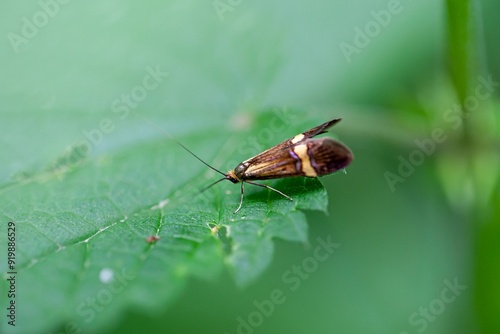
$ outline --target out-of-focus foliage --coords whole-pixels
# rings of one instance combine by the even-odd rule
[[[46,1],[0,5],[0,35],[5,36],[1,50],[0,112],[0,258],[1,272],[6,273],[7,221],[17,222],[18,293],[16,329],[1,314],[0,331],[19,332],[32,326],[44,332],[131,332],[241,333],[498,333],[500,214],[498,83],[499,79],[497,21],[498,4],[494,1],[366,1],[350,2],[222,1],[114,2],[93,3]],[[295,179],[271,183],[297,200],[293,203],[267,191],[248,187],[241,215],[231,215],[239,200],[239,186],[222,183],[200,196],[196,191],[218,177],[164,135],[172,135],[223,172],[263,149],[336,116],[344,120],[332,130],[356,155],[346,172],[322,178],[320,182]],[[8,282],[2,276],[0,303],[6,309]],[[157,243],[146,243],[147,236],[160,234]],[[328,213],[302,210],[323,210],[328,197]]]

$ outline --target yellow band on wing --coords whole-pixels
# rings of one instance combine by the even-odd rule
[[[304,137],[304,133],[303,135],[302,133],[297,135],[290,141],[294,144],[298,143],[299,142],[304,139],[305,135]]]
[[[310,160],[308,153],[308,148],[306,144],[302,144],[294,147],[293,150],[298,157],[301,161],[302,166],[302,170],[305,175],[309,177],[316,177],[317,173],[313,167]],[[297,136],[293,139],[297,138]]]

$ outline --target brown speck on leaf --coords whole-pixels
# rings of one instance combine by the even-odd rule
[[[160,237],[155,235],[152,235],[146,238],[146,242],[150,243],[154,243],[160,239]]]

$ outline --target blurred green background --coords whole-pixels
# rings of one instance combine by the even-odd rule
[[[331,1],[170,1],[141,3],[124,1],[62,3],[55,0],[0,4],[2,46],[0,50],[0,139],[1,151],[0,182],[3,190],[42,170],[104,117],[113,117],[116,128],[89,152],[91,160],[139,142],[162,138],[163,134],[150,126],[145,119],[177,136],[227,124],[242,115],[250,118],[271,107],[303,110],[294,123],[343,117],[343,121],[332,131],[355,152],[355,159],[345,175],[341,173],[320,179],[329,193],[329,214],[308,211],[309,245],[277,240],[272,264],[257,281],[245,288],[238,288],[227,271],[212,281],[191,278],[175,302],[153,311],[127,304],[92,332],[250,333],[500,333],[500,262],[499,103],[500,71],[497,15],[500,6],[494,1],[357,1],[340,3]],[[168,73],[122,120],[113,101],[134,88],[154,67]],[[300,280],[294,291],[282,277],[296,266],[303,265],[314,253],[319,237],[341,244],[335,252]],[[267,316],[255,305],[271,299],[275,289],[283,291],[283,303],[275,304]],[[48,332],[75,332],[61,321]],[[187,155],[177,159],[193,162]]]

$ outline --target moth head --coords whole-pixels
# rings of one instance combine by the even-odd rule
[[[239,183],[241,180],[237,175],[235,171],[236,170],[230,170],[225,174],[225,178],[233,183]]]

